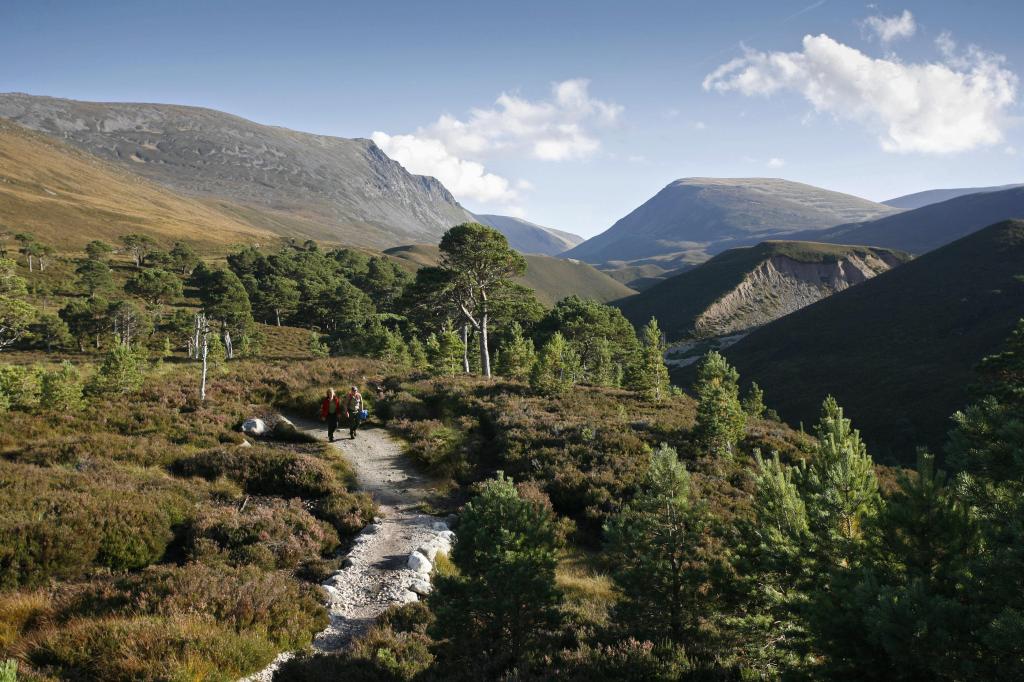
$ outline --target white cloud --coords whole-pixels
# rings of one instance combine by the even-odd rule
[[[1009,156],[1013,156],[1017,155],[1018,151],[1016,147],[1009,145],[1004,148],[1004,154]]]
[[[513,181],[487,170],[482,162],[484,158],[499,154],[524,156],[544,161],[560,161],[591,156],[602,146],[594,129],[616,124],[622,112],[622,106],[590,97],[588,79],[573,79],[552,84],[549,98],[541,100],[529,100],[513,94],[501,93],[491,108],[473,108],[463,120],[445,113],[433,123],[410,134],[393,135],[378,131],[371,138],[388,155],[412,172],[436,177],[458,198],[477,202],[506,204],[501,210],[511,214],[522,211],[520,207],[507,205],[518,200],[521,193],[534,188],[526,179]]]
[[[707,90],[766,96],[785,90],[799,93],[819,112],[860,123],[877,134],[882,148],[890,152],[952,153],[1000,143],[1008,120],[1007,109],[1016,101],[1018,77],[1004,66],[1004,58],[972,47],[957,56],[947,35],[943,61],[926,63],[905,63],[895,58],[876,59],[824,35],[804,37],[801,52],[762,52],[747,50],[745,55],[720,66],[705,78],[702,86]]]
[[[700,131],[706,130],[707,128],[707,124],[702,121],[696,121],[693,125],[694,129]]]
[[[785,166],[785,160],[781,158],[777,157],[772,157],[767,161],[767,165],[772,168],[780,168]]]
[[[889,17],[881,16],[870,16],[864,22],[864,26],[878,37],[882,42],[887,44],[899,38],[908,38],[914,35],[917,27],[912,13],[905,9],[901,15]]]
[[[390,157],[397,161],[412,173],[433,176],[442,182],[456,197],[483,202],[509,202],[518,198],[517,192],[511,188],[508,179],[486,171],[482,164],[461,159],[451,154],[440,141],[411,135],[391,135],[378,131],[372,134],[373,141]]]
[[[474,108],[465,121],[449,115],[443,115],[434,124],[418,131],[418,135],[441,140],[450,151],[458,155],[481,155],[500,151],[523,154],[544,161],[559,161],[590,156],[600,148],[600,142],[591,128],[615,124],[623,111],[621,106],[591,97],[589,93],[589,81],[583,78],[553,83],[550,99],[534,101],[503,92],[490,109]]]

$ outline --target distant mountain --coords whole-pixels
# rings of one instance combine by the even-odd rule
[[[549,306],[567,296],[576,295],[605,303],[633,295],[635,291],[616,281],[590,265],[577,261],[567,260],[536,254],[525,254],[528,268],[520,283],[533,289],[541,302]],[[385,250],[385,254],[409,264],[411,269],[438,264],[439,249],[436,245],[416,244]]]
[[[669,278],[634,296],[617,303],[627,318],[638,326],[655,316],[670,343],[685,339],[692,342],[741,334],[871,278],[907,261],[908,255],[883,249],[802,242],[769,241],[754,246],[729,250],[690,270]]]
[[[763,178],[718,179],[714,178],[687,178],[672,182],[652,198],[601,234],[569,251],[564,255],[597,264],[615,260],[628,261],[673,256],[702,259],[732,247],[750,245],[766,239],[779,239],[796,232],[825,229],[846,223],[863,221],[895,213],[900,210],[853,196],[781,179]]]
[[[220,247],[241,242],[270,242],[277,238],[273,232],[210,204],[177,193],[69,145],[0,118],[0,231],[31,231],[44,242],[62,249],[79,249],[92,239],[101,239],[110,242],[129,232],[143,232],[162,239],[168,247],[173,239],[186,239],[201,247]]]
[[[140,175],[185,194],[226,203],[241,218],[265,224],[267,228],[287,234],[379,248],[417,241],[436,241],[449,226],[474,219],[436,179],[409,174],[401,165],[386,156],[372,141],[310,134],[259,124],[211,109],[161,104],[95,103],[17,94],[0,94],[0,116],[63,140]]]
[[[815,422],[821,401],[828,393],[835,396],[875,451],[891,461],[913,463],[915,445],[939,446],[949,425],[949,416],[968,401],[977,362],[1000,348],[1024,312],[1024,221],[1006,221],[988,227],[758,329],[724,352],[740,371],[744,384],[754,379],[765,389],[767,401],[791,424]],[[688,369],[675,370],[676,378],[684,381]]]
[[[940,189],[928,190],[890,199],[881,203],[890,206],[903,209],[914,209],[970,194],[993,192],[1024,186],[1019,183],[999,186],[985,187]]]
[[[1024,185],[1006,190],[970,194],[862,224],[846,225],[815,235],[819,239],[826,242],[863,244],[898,249],[920,254],[942,246],[982,228],[1003,220],[1024,217]]]
[[[513,248],[525,254],[537,254],[555,256],[564,252],[582,242],[583,238],[577,235],[549,228],[515,217],[490,214],[477,214],[476,218],[483,223],[496,229],[504,234]]]

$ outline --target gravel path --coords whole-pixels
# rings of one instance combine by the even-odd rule
[[[339,429],[336,435],[343,435],[331,445],[351,463],[356,474],[358,489],[370,493],[379,506],[379,518],[355,538],[344,568],[333,575],[323,585],[329,596],[330,625],[315,638],[312,649],[322,652],[337,651],[368,628],[389,606],[411,600],[416,596],[409,592],[410,585],[426,576],[407,568],[411,552],[433,541],[447,528],[440,519],[417,512],[415,506],[430,492],[430,479],[416,473],[401,451],[401,447],[384,429],[368,427],[359,430],[355,440],[348,440],[348,429]],[[325,441],[327,437],[325,425],[314,420],[292,419],[297,429]],[[247,678],[243,682],[269,682],[279,664],[294,654],[284,653],[267,669]]]

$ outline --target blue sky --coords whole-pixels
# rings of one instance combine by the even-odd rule
[[[719,2],[302,2],[63,2],[0,0],[0,89],[89,100],[172,102],[212,107],[268,124],[345,137],[371,137],[413,171],[437,174],[471,211],[516,213],[536,222],[588,236],[601,232],[675,178],[690,176],[781,176],[878,200],[928,188],[1024,182],[1024,135],[1019,76],[1024,74],[1024,3],[1009,0],[873,3],[826,0]]]

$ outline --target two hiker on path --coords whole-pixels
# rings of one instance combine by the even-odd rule
[[[339,398],[333,388],[328,389],[327,393],[321,404],[320,419],[327,422],[328,440],[334,442],[334,433],[338,426],[343,414],[350,430],[350,439],[355,439],[357,430],[361,422],[360,415],[363,409],[362,397],[357,386],[352,386],[350,391],[343,398]]]

